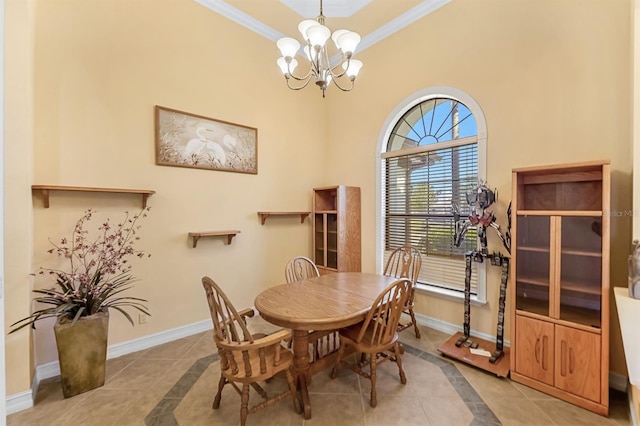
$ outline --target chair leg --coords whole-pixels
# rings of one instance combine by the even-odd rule
[[[363,367],[366,363],[366,356],[367,354],[363,352],[360,356],[360,361],[358,363],[358,367]]]
[[[269,398],[267,392],[257,383],[250,383],[250,384],[264,400]]]
[[[420,332],[418,327],[414,312],[413,308],[409,308],[409,312],[413,326],[414,326],[416,338],[421,338]]]
[[[370,373],[371,387],[370,402],[370,406],[375,408],[377,405],[376,380],[376,374],[377,364],[376,366],[377,358],[377,354],[373,353],[370,356]]]
[[[249,391],[249,385],[248,383],[244,383],[241,395],[241,426],[245,426],[246,421],[248,413]]]
[[[286,379],[288,383],[290,391],[291,392],[294,406],[294,410],[299,414],[301,413],[301,406],[298,400],[297,393],[297,391],[294,379],[290,369],[289,369],[285,371],[286,377]]]
[[[218,409],[221,401],[221,394],[223,389],[227,382],[226,378],[225,378],[221,375],[218,386],[218,391],[214,399],[212,407],[214,409]]]
[[[337,375],[338,368],[342,359],[346,345],[346,344],[342,343],[340,346],[338,353],[336,362],[334,366],[330,375],[331,379],[335,379]]]
[[[400,378],[400,380],[403,385],[406,384],[406,377],[405,373],[403,369],[401,357],[400,345],[396,342],[394,346],[394,350],[396,363],[398,366]]]

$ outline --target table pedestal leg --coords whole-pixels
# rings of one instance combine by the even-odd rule
[[[304,330],[293,330],[293,346],[294,358],[293,362],[294,372],[299,391],[300,391],[304,414],[305,419],[311,419],[311,405],[307,386],[310,381],[309,372],[308,334],[308,331]]]

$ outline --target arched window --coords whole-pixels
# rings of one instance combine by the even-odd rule
[[[485,178],[486,128],[481,110],[473,99],[459,90],[448,88],[434,88],[415,94],[404,100],[388,118],[380,139],[379,218],[378,261],[383,266],[390,252],[401,245],[409,244],[419,249],[424,258],[419,282],[433,290],[446,293],[464,290],[465,269],[464,252],[477,248],[477,231],[471,227],[461,247],[454,246],[454,223],[452,203],[457,203],[463,218],[471,213],[465,194],[476,187],[479,179]],[[478,300],[485,300],[484,275],[483,265],[473,264],[472,292]]]

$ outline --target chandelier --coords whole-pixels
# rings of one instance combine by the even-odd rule
[[[306,44],[303,50],[310,65],[309,70],[305,76],[295,76],[294,72],[298,64],[295,56],[300,48],[300,44],[296,39],[289,37],[282,38],[277,41],[277,45],[282,55],[277,61],[290,89],[299,90],[307,86],[312,79],[322,91],[323,97],[325,97],[325,91],[332,81],[341,91],[349,91],[353,89],[355,80],[363,64],[360,60],[352,59],[353,54],[361,38],[359,34],[345,29],[336,30],[332,34],[329,28],[324,25],[325,19],[323,12],[322,0],[320,0],[320,13],[316,20],[304,20],[297,26]],[[327,41],[331,37],[339,53],[339,60],[332,66],[327,47]]]

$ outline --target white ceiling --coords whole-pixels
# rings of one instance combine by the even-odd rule
[[[341,28],[349,29],[362,35],[362,40],[356,51],[359,52],[371,46],[399,30],[454,0],[323,0],[323,13],[327,18],[325,23],[332,31]],[[301,20],[316,17],[319,13],[319,0],[194,0],[202,5],[275,42],[279,38],[288,36],[300,39],[297,27]]]
[[[322,0],[323,10],[323,15],[328,18],[335,17],[349,17],[371,2],[371,0]],[[318,16],[319,12],[319,1],[301,0],[279,0],[284,4],[291,9],[295,11],[304,18],[314,18]]]

